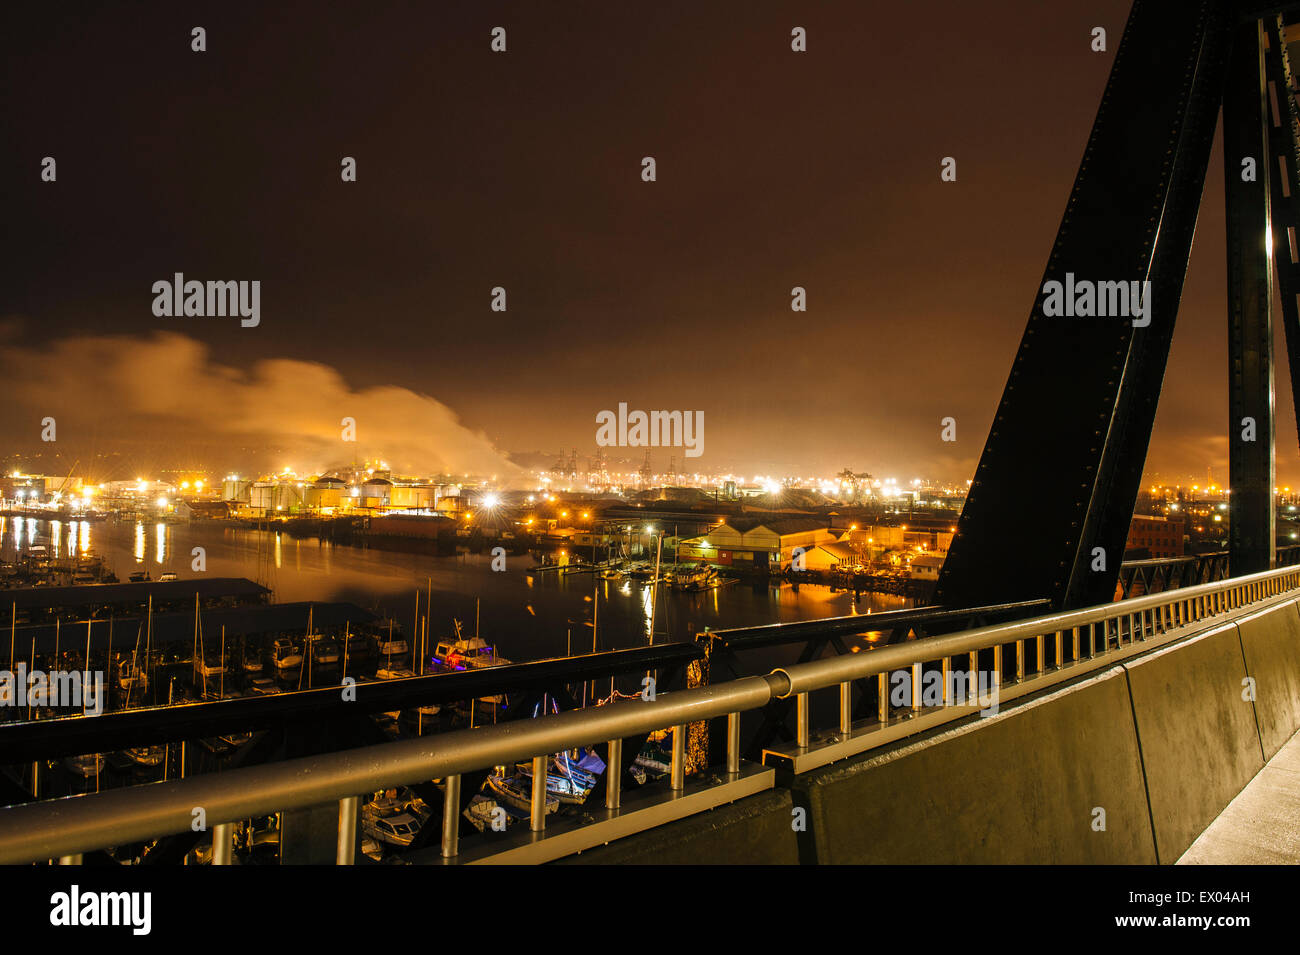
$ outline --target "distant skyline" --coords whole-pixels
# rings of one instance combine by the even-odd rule
[[[4,452],[38,448],[41,418],[58,419],[58,453],[76,459],[116,450],[134,467],[222,467],[239,457],[290,455],[315,468],[357,453],[389,455],[400,469],[511,472],[511,455],[595,454],[598,412],[618,406],[703,412],[705,441],[691,471],[784,475],[854,471],[955,483],[971,478],[1050,251],[1130,6],[1129,0],[1000,3],[992,8],[947,0],[927,6],[923,27],[906,7],[846,2],[628,6],[505,4],[374,5],[335,11],[301,1],[262,7],[141,5],[137,11],[27,8],[5,14],[1,179],[6,185],[7,270],[0,288],[0,371],[9,408],[0,427]],[[1227,481],[1227,323],[1221,150],[1215,147],[1147,465],[1147,482]],[[153,285],[178,273],[202,281],[260,281],[260,321],[155,315]],[[1278,486],[1300,484],[1300,463],[1279,314],[1275,347]],[[357,419],[357,448],[338,444],[344,417]],[[1091,29],[1106,27],[1111,51],[1091,52]],[[940,182],[942,157],[957,158],[957,182]],[[807,53],[790,50],[792,27],[807,29]],[[793,287],[806,288],[807,313],[790,311]],[[507,52],[489,49],[496,25],[507,29]],[[954,417],[957,441],[940,441],[941,419]],[[40,181],[44,156],[57,159],[56,181]],[[191,28],[206,28],[206,51],[191,50]],[[356,158],[356,182],[341,181],[343,157]],[[656,182],[641,180],[644,156],[656,158]],[[506,289],[506,311],[492,311],[493,288]],[[611,450],[639,463],[641,448]]]

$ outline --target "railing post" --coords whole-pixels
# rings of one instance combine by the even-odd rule
[[[446,858],[455,858],[458,854],[460,813],[461,775],[457,774],[445,778],[441,844],[441,857]]]
[[[671,762],[671,777],[670,786],[673,791],[680,791],[684,789],[685,781],[685,746],[686,726],[683,724],[673,727],[673,736]]]
[[[339,800],[339,810],[336,855],[336,865],[355,865],[356,832],[359,801],[359,797],[351,796]]]
[[[215,825],[212,831],[212,865],[232,865],[234,825],[228,822]]]
[[[887,725],[889,721],[888,673],[882,672],[877,675],[878,689],[878,721],[881,726]]]
[[[613,810],[620,809],[621,803],[622,773],[621,769],[622,759],[622,739],[608,741],[607,750],[605,805],[607,809]],[[728,741],[728,760],[730,763],[731,755],[730,738]]]
[[[841,734],[846,737],[852,732],[851,692],[852,684],[848,681],[840,683],[840,695],[839,699],[840,709],[839,729]],[[947,683],[948,659],[945,658],[944,664],[945,688]]]
[[[1018,639],[1015,644],[1016,648],[1016,668],[1017,682],[1023,682],[1025,674],[1025,664],[1024,659],[1025,651],[1023,639]]]
[[[797,693],[796,702],[796,744],[801,748],[808,748],[810,743],[809,706],[809,693]]]
[[[530,829],[535,832],[542,831],[545,825],[547,791],[546,786],[548,772],[547,757],[545,755],[532,757],[532,771],[533,775],[530,804]]]
[[[911,672],[912,695],[911,706],[914,714],[920,711],[922,704],[922,664],[917,662],[912,665]]]
[[[740,765],[740,713],[728,713],[727,721],[727,773],[732,774],[739,773]]]

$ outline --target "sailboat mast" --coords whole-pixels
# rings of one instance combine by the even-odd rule
[[[147,609],[146,641],[144,662],[146,671],[146,686],[148,686],[151,648],[152,622],[152,594],[148,596]]]
[[[199,656],[199,638],[198,634],[199,620],[199,595],[196,590],[194,628],[192,662],[192,679],[201,675]],[[203,676],[203,695],[206,696],[206,676]]]
[[[84,663],[83,686],[82,694],[83,706],[83,717],[86,712],[86,696],[85,687],[90,681],[90,655],[91,633],[91,620],[88,616],[87,623],[86,652]]]
[[[650,620],[650,626],[649,643],[653,646],[656,607],[657,603],[657,594],[660,571],[660,566],[662,547],[662,537],[657,535],[656,539],[657,543],[654,577],[652,583],[652,598]]]

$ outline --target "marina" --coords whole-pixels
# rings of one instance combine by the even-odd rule
[[[16,587],[0,592],[0,607],[7,605],[10,668],[104,671],[108,679],[107,713],[178,709],[205,702],[269,701],[329,687],[396,685],[438,674],[485,673],[517,660],[651,645],[696,632],[679,618],[699,615],[700,600],[712,600],[715,613],[732,619],[746,607],[755,621],[822,616],[825,606],[853,602],[844,595],[721,583],[708,568],[625,560],[571,569],[523,557],[516,568],[500,574],[483,556],[408,554],[201,524],[65,523],[24,520],[0,542],[25,553],[32,569],[57,558],[121,568],[130,581]],[[232,730],[166,743],[5,766],[7,785],[44,796],[76,795],[200,775],[273,757],[264,731]],[[399,740],[500,721],[516,699],[506,692],[485,692],[458,701],[426,702],[374,711],[369,722],[378,739]],[[496,806],[502,832],[527,819],[533,766],[523,764],[486,777],[465,811],[468,823],[484,822]],[[382,860],[420,843],[421,814],[380,800],[362,811],[366,859]],[[554,753],[545,780],[547,814],[580,810],[605,768],[598,758]],[[280,819],[246,820],[234,841],[241,859],[274,861]],[[630,765],[630,779],[646,783],[666,774],[668,752],[651,739]],[[589,705],[630,695],[639,687],[631,677],[611,681],[603,691],[585,682],[574,690]],[[62,715],[47,706],[0,708],[0,722],[52,721]],[[207,553],[208,574],[187,573],[183,558],[198,546]],[[542,699],[530,709],[533,715],[556,708],[556,700]],[[436,780],[425,796],[437,800]],[[225,576],[242,570],[259,577]]]

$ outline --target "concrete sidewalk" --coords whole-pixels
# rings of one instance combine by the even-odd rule
[[[1291,738],[1184,853],[1176,864],[1300,864],[1300,732]]]

